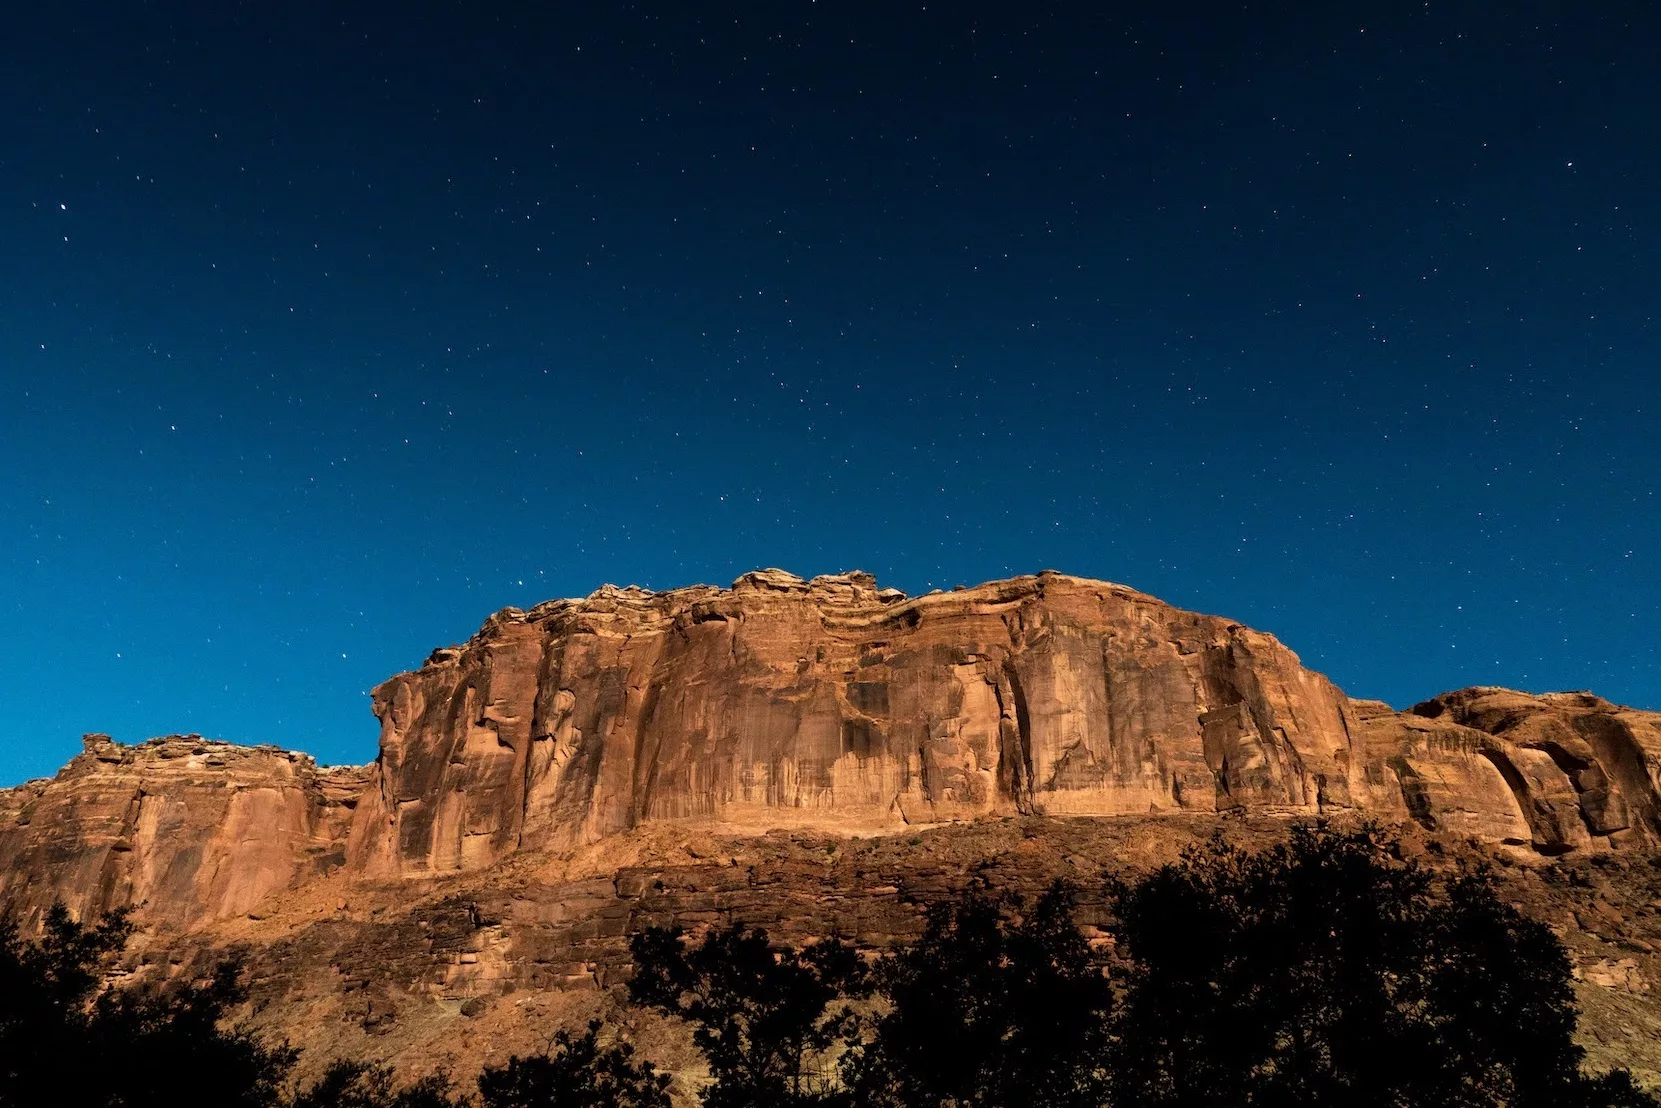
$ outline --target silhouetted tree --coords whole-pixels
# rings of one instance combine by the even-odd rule
[[[426,1076],[408,1087],[396,1091],[392,1066],[353,1060],[335,1060],[316,1082],[299,1090],[290,1103],[293,1108],[466,1108],[472,1100],[461,1093],[452,1097],[452,1084],[447,1075],[441,1072]]]
[[[124,914],[112,913],[93,926],[79,924],[60,903],[48,911],[39,940],[23,941],[14,922],[0,923],[0,1106],[57,1104],[69,1108],[155,1108],[202,1104],[240,1108],[261,1108],[276,1104],[295,1055],[289,1048],[266,1048],[244,1030],[221,1027],[228,1010],[242,999],[235,963],[221,964],[206,984],[163,990],[116,989],[103,983],[108,960],[123,948],[132,930]]]
[[[1074,920],[1076,889],[1058,881],[1025,913],[1018,897],[993,898],[984,888],[972,887],[958,902],[934,906],[920,941],[889,959],[877,969],[878,987],[891,1006],[875,1023],[874,1036],[863,1051],[850,1057],[849,1074],[856,1103],[884,1108],[933,1108],[939,1106],[1094,1108],[1104,1099],[1106,1030],[1112,999],[1109,985]]]
[[[221,1026],[229,1010],[245,998],[238,981],[241,968],[233,961],[218,965],[207,984],[170,991],[107,988],[94,1003],[89,1056],[99,1060],[105,1093],[98,1103],[118,1104],[126,1108],[171,1108],[183,1104],[259,1107],[277,1103],[296,1053],[285,1047],[269,1049],[244,1029],[226,1029]]]
[[[483,1108],[670,1108],[669,1077],[658,1073],[650,1062],[634,1063],[629,1044],[618,1044],[602,1049],[598,1040],[601,1023],[591,1021],[585,1033],[575,1037],[563,1030],[555,1034],[552,1052],[523,1058],[515,1056],[503,1067],[487,1067],[477,1080]]]
[[[1578,1072],[1583,1053],[1571,1040],[1576,1018],[1567,955],[1550,931],[1501,901],[1487,873],[1463,875],[1439,887],[1425,870],[1395,856],[1375,830],[1346,831],[1299,826],[1284,844],[1250,853],[1216,838],[1140,881],[1114,887],[1119,937],[1132,962],[1116,1024],[1115,1102],[1128,1108],[1193,1108],[1232,1105],[1478,1108],[1655,1104],[1621,1075],[1590,1081]]]
[[[297,1090],[291,1102],[292,1108],[385,1108],[393,1094],[393,1074],[390,1066],[379,1066],[360,1060],[336,1059],[316,1081]]]
[[[0,920],[0,1106],[44,1104],[48,1096],[61,1096],[64,1104],[94,1104],[92,1082],[77,1058],[84,1058],[89,1039],[89,1007],[100,982],[102,965],[124,946],[132,930],[124,913],[111,913],[93,928],[79,925],[60,902],[47,911],[41,937],[32,943],[21,939],[15,919]]]
[[[699,946],[687,948],[678,930],[651,929],[630,940],[636,970],[629,989],[634,1000],[695,1022],[694,1041],[706,1057],[714,1081],[701,1095],[710,1108],[756,1108],[823,1103],[836,1095],[831,1047],[846,1034],[854,1019],[846,1005],[831,1007],[838,998],[864,989],[863,965],[854,949],[839,939],[830,939],[793,951],[774,952],[764,931],[747,932],[737,926],[710,933]]]
[[[1593,1078],[1583,1078],[1568,1104],[1569,1108],[1658,1108],[1661,1102],[1635,1085],[1629,1072],[1625,1070],[1616,1070]]]

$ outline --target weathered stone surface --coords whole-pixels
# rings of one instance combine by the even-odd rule
[[[1562,829],[1555,842],[1572,847],[1590,839],[1630,837],[1656,829],[1661,788],[1661,713],[1637,711],[1612,704],[1590,693],[1574,692],[1533,696],[1502,688],[1472,688],[1446,694],[1413,707],[1413,715],[1450,720],[1494,736],[1517,759],[1518,771],[1531,782],[1543,782],[1533,798],[1541,823]]]
[[[659,593],[606,586],[589,597],[497,612],[474,637],[374,690],[382,747],[372,767],[320,771],[304,756],[177,737],[127,749],[97,738],[55,779],[0,792],[0,897],[33,912],[59,895],[78,910],[138,904],[141,918],[176,926],[253,911],[263,898],[340,867],[349,880],[443,876],[594,844],[647,824],[703,823],[748,833],[784,828],[863,834],[988,816],[1366,812],[1553,854],[1653,838],[1661,808],[1661,716],[1617,707],[1584,693],[1535,696],[1489,688],[1445,694],[1404,713],[1349,699],[1272,637],[1220,618],[1183,611],[1120,585],[1047,573],[910,599],[861,572],[805,580],[768,569],[744,575],[729,590],[702,586]]]
[[[1509,866],[1508,887],[1557,926],[1575,949],[1593,1032],[1631,1054],[1629,1028],[1661,1028],[1650,982],[1661,980],[1660,717],[1578,693],[1537,696],[1488,687],[1444,694],[1405,712],[1347,697],[1273,638],[1224,619],[1182,611],[1123,586],[1047,573],[910,599],[858,572],[806,580],[769,569],[742,576],[732,588],[618,589],[493,615],[474,637],[375,689],[381,753],[372,766],[319,770],[307,756],[178,736],[125,748],[96,735],[56,778],[0,791],[0,907],[32,919],[57,898],[83,916],[130,904],[143,931],[130,953],[135,973],[185,974],[230,947],[249,952],[259,1023],[325,1059],[333,1053],[466,1067],[536,1043],[548,1027],[605,1009],[629,971],[626,936],[643,925],[745,922],[794,940],[837,929],[876,949],[916,934],[925,906],[978,876],[1030,892],[1060,873],[1084,880],[1163,858],[1218,827],[1271,837],[1289,815],[1397,820],[1408,844],[1448,859],[1469,851]]]
[[[445,873],[487,866],[520,849],[565,849],[654,820],[700,818],[751,827],[800,826],[872,831],[994,814],[1107,815],[1262,808],[1311,813],[1352,806],[1353,716],[1344,695],[1275,640],[1226,620],[1184,612],[1122,586],[1046,573],[911,600],[859,573],[804,580],[773,569],[743,576],[730,591],[703,587],[660,593],[606,587],[588,598],[499,613],[464,647],[437,652],[421,670],[391,679],[374,693],[383,732],[376,790],[359,809],[350,851],[353,866],[374,875]]]
[[[1503,747],[1492,735],[1450,721],[1397,712],[1378,702],[1354,701],[1366,750],[1368,807],[1379,811],[1394,808],[1398,802],[1405,814],[1428,828],[1439,828],[1491,842],[1521,846],[1536,842],[1532,825],[1522,809],[1520,773],[1509,779],[1497,760]]]
[[[309,757],[269,747],[247,748],[190,736],[175,736],[132,747],[119,746],[103,735],[87,735],[83,751],[55,778],[0,792],[0,902],[30,918],[60,898],[77,915],[97,914],[115,907],[136,906],[141,923],[176,926],[248,912],[268,896],[342,864],[344,834],[368,774],[360,767],[320,771]]]

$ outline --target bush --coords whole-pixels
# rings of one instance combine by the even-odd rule
[[[1215,838],[1150,874],[1106,889],[1122,967],[1109,978],[1074,923],[1076,889],[1057,883],[1031,906],[978,886],[930,911],[922,938],[868,969],[852,947],[836,938],[795,950],[774,949],[765,932],[729,927],[690,945],[678,931],[650,930],[634,936],[633,1000],[690,1021],[713,1078],[701,1097],[710,1108],[1253,1108],[1661,1108],[1621,1070],[1591,1079],[1582,1073],[1569,959],[1552,932],[1506,905],[1486,870],[1441,878],[1402,858],[1388,835],[1297,826],[1284,843],[1254,853]],[[55,905],[37,941],[22,941],[14,924],[0,922],[0,1107],[147,1108],[204,1105],[233,1108],[669,1108],[668,1079],[622,1044],[600,1046],[601,1024],[554,1035],[552,1051],[483,1070],[476,1102],[439,1073],[396,1091],[390,1067],[340,1061],[287,1101],[281,1095],[296,1053],[266,1047],[224,1019],[241,997],[235,964],[221,965],[207,981],[169,990],[123,990],[104,984],[104,972],[132,930],[119,912],[83,926]]]
[[[996,1108],[1041,1105],[1063,1108],[1100,1105],[1105,1094],[1106,1027],[1112,999],[1108,984],[1073,919],[1077,891],[1058,882],[1025,914],[1018,898],[993,898],[982,888],[971,888],[958,903],[938,905],[930,912],[924,936],[913,946],[887,959],[877,970],[878,987],[891,1007],[876,1022],[872,1039],[848,1066],[856,1104],[900,1108],[973,1104]]]
[[[132,932],[124,913],[113,913],[91,927],[75,921],[60,903],[48,911],[39,941],[22,941],[14,921],[0,922],[0,1105],[34,1107],[45,1104],[76,1108],[157,1108],[199,1104],[243,1108],[264,1108],[277,1104],[295,1055],[289,1048],[265,1048],[245,1030],[222,1028],[227,1010],[242,999],[235,963],[220,964],[207,982],[168,991],[122,990],[103,984],[103,971]]]
[[[1295,828],[1287,842],[1256,854],[1228,845],[1219,837],[1138,882],[1113,886],[1118,936],[1132,963],[1115,1020],[1114,1103],[1141,1108],[1185,1108],[1216,1105],[1499,1108],[1655,1104],[1620,1073],[1595,1081],[1580,1075],[1582,1052],[1571,1039],[1576,1019],[1568,957],[1549,930],[1502,902],[1487,872],[1463,875],[1440,886],[1417,865],[1397,859],[1390,842],[1372,829],[1344,833],[1321,826]]]
[[[710,1108],[762,1108],[823,1103],[836,1093],[832,1047],[846,1035],[854,1019],[846,1006],[831,1008],[837,998],[864,990],[863,966],[853,948],[834,938],[794,951],[774,952],[764,931],[747,931],[737,926],[710,933],[699,946],[686,947],[678,930],[651,929],[630,940],[636,968],[629,990],[634,1001],[695,1022],[694,1041],[706,1057],[714,1081],[701,1095]]]
[[[598,1040],[601,1024],[594,1020],[583,1035],[575,1037],[563,1030],[555,1034],[553,1052],[525,1058],[512,1057],[505,1067],[486,1068],[478,1082],[483,1108],[669,1108],[669,1076],[658,1074],[650,1062],[635,1064],[630,1046],[621,1043],[601,1050]]]
[[[462,1094],[451,1098],[451,1082],[444,1073],[433,1074],[400,1091],[395,1092],[392,1067],[359,1061],[336,1060],[317,1082],[296,1092],[291,1108],[464,1108],[472,1102]]]

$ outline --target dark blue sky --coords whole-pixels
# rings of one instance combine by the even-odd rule
[[[129,741],[178,730],[304,748],[329,761],[368,761],[376,743],[365,690],[474,630],[491,610],[630,581],[664,589],[776,564],[804,575],[860,567],[909,592],[1049,568],[1115,580],[1274,632],[1352,693],[1404,704],[1465,683],[1592,688],[1616,700],[1661,707],[1657,326],[1661,175],[1654,5],[1432,3],[1144,5],[1147,15],[1095,13],[1112,5],[783,2],[637,5],[298,3],[61,3],[10,11],[0,49],[0,542],[0,781],[53,771],[92,729]]]

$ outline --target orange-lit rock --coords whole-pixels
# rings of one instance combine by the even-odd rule
[[[88,735],[82,752],[51,781],[36,781],[0,794],[0,901],[32,917],[60,898],[76,915],[94,915],[115,907],[135,906],[141,923],[175,926],[245,913],[271,895],[342,864],[345,829],[368,774],[360,767],[320,771],[309,757],[269,747],[246,748],[193,736],[175,736],[132,747],[119,746],[102,735]]]
[[[1588,693],[1574,692],[1535,696],[1501,688],[1472,688],[1444,694],[1414,707],[1410,715],[1472,728],[1492,737],[1491,757],[1506,776],[1533,831],[1533,841],[1546,850],[1561,851],[1600,841],[1613,843],[1649,835],[1658,827],[1657,797],[1661,792],[1661,714],[1623,708]]]
[[[550,1029],[620,1012],[614,988],[630,973],[627,936],[645,925],[748,923],[791,943],[837,931],[874,950],[917,935],[928,905],[978,879],[1031,895],[1059,876],[1080,882],[1082,923],[1101,911],[1102,876],[1159,864],[1219,829],[1252,844],[1275,842],[1295,815],[1395,821],[1402,845],[1450,869],[1499,860],[1507,895],[1564,935],[1580,977],[1583,1037],[1599,1064],[1627,1063],[1661,1087],[1661,1018],[1650,983],[1661,980],[1661,866],[1656,865],[1661,714],[1621,708],[1591,696],[1467,688],[1402,711],[1347,697],[1268,634],[1173,607],[1122,586],[1047,573],[910,599],[860,573],[805,580],[772,569],[745,575],[732,588],[618,589],[493,615],[475,637],[375,689],[381,752],[373,765],[321,770],[305,755],[176,736],[126,748],[97,735],[56,777],[0,791],[0,908],[32,921],[57,898],[83,917],[131,904],[139,929],[123,965],[142,980],[200,973],[229,950],[245,956],[253,1026],[301,1047],[313,1075],[333,1056],[394,1060],[408,1077],[445,1065],[458,1072],[545,1044]],[[671,1032],[634,1012],[622,1016],[675,1055]]]
[[[125,748],[98,737],[54,779],[0,791],[0,901],[33,914],[58,897],[82,913],[135,904],[141,921],[177,928],[252,913],[266,900],[330,873],[347,882],[444,876],[589,846],[646,826],[750,835],[773,829],[856,835],[993,816],[1314,815],[1348,810],[1552,855],[1653,839],[1661,812],[1661,715],[1617,707],[1584,693],[1535,696],[1491,688],[1449,693],[1400,714],[1377,702],[1353,702],[1272,637],[1224,619],[1180,610],[1123,586],[1047,573],[909,599],[860,572],[805,580],[775,569],[743,575],[730,590],[701,586],[660,593],[607,586],[588,597],[496,613],[473,638],[375,689],[381,755],[370,767],[320,770],[305,755],[177,737]]]
[[[357,811],[350,864],[373,874],[450,872],[488,865],[518,850],[565,848],[655,820],[703,818],[755,829],[792,825],[862,832],[994,814],[1108,815],[1260,808],[1310,813],[1357,804],[1350,777],[1361,769],[1349,701],[1274,639],[1223,619],[1185,612],[1121,586],[1049,573],[909,599],[860,573],[803,580],[774,569],[745,575],[729,591],[702,587],[659,593],[606,587],[588,598],[499,613],[464,647],[438,651],[423,669],[393,678],[374,693],[383,734],[376,786]]]

